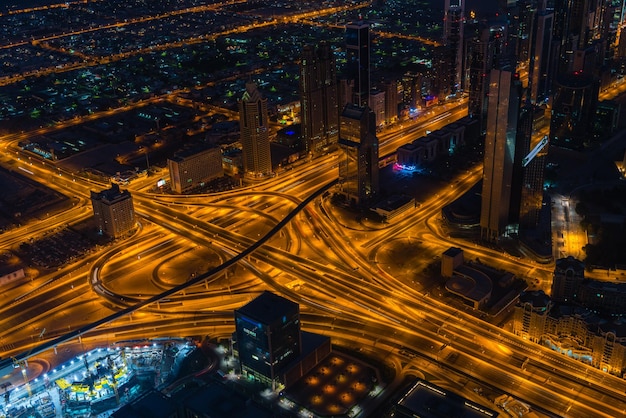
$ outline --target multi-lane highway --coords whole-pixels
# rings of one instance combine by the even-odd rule
[[[72,267],[74,274],[62,272],[49,285],[36,292],[18,294],[4,312],[7,326],[1,335],[5,344],[11,338],[10,356],[29,351],[41,343],[90,324],[121,310],[129,314],[109,321],[83,334],[83,339],[107,343],[127,337],[169,335],[176,331],[194,334],[232,328],[229,310],[249,300],[258,290],[269,287],[300,303],[307,314],[304,327],[343,337],[356,333],[353,320],[361,323],[359,343],[373,348],[385,346],[402,358],[409,349],[428,361],[442,362],[471,380],[513,395],[554,414],[588,417],[591,411],[607,416],[617,416],[625,406],[622,396],[626,387],[617,379],[513,336],[464,312],[460,312],[385,272],[374,261],[379,244],[406,236],[421,237],[430,245],[441,250],[452,244],[459,245],[433,228],[442,207],[470,188],[481,176],[480,166],[459,176],[452,184],[392,225],[357,235],[337,222],[330,203],[316,199],[255,251],[236,265],[239,271],[219,271],[162,298],[163,287],[184,285],[187,272],[176,259],[195,250],[214,260],[206,269],[219,269],[219,265],[252,245],[274,228],[320,185],[336,179],[336,156],[332,154],[296,168],[265,183],[229,193],[201,196],[166,196],[137,191],[133,194],[142,227],[135,236],[81,263],[89,268]],[[496,251],[473,246],[465,251],[515,271],[534,269],[549,275],[549,269],[519,260],[513,260]],[[84,200],[94,185],[77,177],[72,181],[54,181],[47,185]],[[395,147],[404,135],[419,135],[419,130],[433,129],[443,120],[435,117],[431,123],[424,119],[384,140]],[[65,214],[64,220],[83,218],[80,205]],[[32,173],[35,179],[56,170],[44,164]],[[294,288],[287,285],[297,279],[302,285]],[[170,279],[154,279],[169,271]],[[47,332],[39,339],[35,338],[44,327]],[[141,309],[133,310],[134,304],[143,304]],[[23,158],[13,164],[24,164]],[[395,352],[401,346],[404,353]]]
[[[45,357],[51,366],[58,362],[57,349],[111,344],[119,340],[163,336],[206,335],[227,336],[234,330],[232,310],[253,298],[262,289],[272,289],[301,304],[304,329],[331,336],[335,342],[356,348],[360,347],[396,368],[398,383],[406,374],[423,376],[423,368],[459,392],[467,382],[514,396],[551,416],[625,416],[626,382],[522,339],[420,291],[421,287],[383,267],[377,261],[378,253],[389,240],[420,240],[430,254],[445,251],[451,244],[463,248],[467,255],[524,277],[531,274],[547,286],[552,267],[506,256],[498,251],[448,237],[439,226],[440,209],[470,189],[482,175],[481,165],[461,174],[426,201],[399,219],[379,228],[358,228],[330,203],[324,191],[338,178],[336,152],[295,167],[265,182],[228,192],[208,195],[176,196],[145,192],[147,179],[130,185],[140,226],[134,235],[91,254],[55,272],[34,278],[28,283],[5,289],[0,297],[0,350],[3,380],[12,367],[11,357],[19,360],[33,355]],[[74,207],[36,223],[26,224],[0,236],[0,244],[5,250],[56,227],[79,222],[90,216],[89,192],[106,187],[42,162],[13,146],[17,141],[128,109],[117,109],[32,132],[4,136],[1,164],[72,198]],[[468,114],[465,99],[434,108],[429,113],[386,130],[380,136],[380,156],[390,154],[399,146]],[[102,60],[121,59],[123,56],[86,58],[79,66],[94,65]],[[311,14],[300,14],[289,20],[310,18]],[[33,40],[43,45],[53,38]],[[135,106],[163,99],[158,97]]]

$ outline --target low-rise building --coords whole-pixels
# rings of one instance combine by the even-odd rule
[[[184,193],[201,186],[212,180],[224,176],[224,170],[222,164],[222,153],[220,147],[213,147],[199,146],[180,151],[167,161],[170,176],[171,190],[177,193]]]

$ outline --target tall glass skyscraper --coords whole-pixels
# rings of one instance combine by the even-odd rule
[[[518,115],[521,102],[521,85],[518,75],[508,70],[493,69],[490,76],[489,92],[485,146],[480,225],[482,238],[491,241],[497,240],[504,232],[509,222],[516,144]]]

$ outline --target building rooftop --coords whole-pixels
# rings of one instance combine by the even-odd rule
[[[212,382],[208,385],[200,388],[182,401],[190,416],[203,416],[215,418],[270,418],[274,416],[270,411],[253,402],[245,396],[236,392],[230,390],[219,383]]]
[[[466,298],[475,301],[480,301],[482,300],[491,293],[493,284],[488,275],[468,265],[460,265],[454,271],[454,276],[446,282],[446,288],[452,292],[461,295]]]
[[[147,392],[139,398],[124,406],[114,413],[112,417],[119,418],[167,418],[172,416],[177,410],[176,404],[169,398],[157,390],[152,390]]]
[[[185,160],[185,159],[203,152],[216,147],[212,145],[201,143],[188,148],[186,148],[175,153],[170,159],[173,161],[179,162]]]
[[[528,303],[532,304],[533,308],[544,308],[548,307],[551,301],[550,297],[541,290],[536,290],[538,291],[523,292],[520,294],[519,301],[520,304]]]
[[[247,304],[236,310],[240,314],[265,324],[270,324],[285,315],[286,312],[291,313],[295,311],[299,311],[299,305],[296,303],[268,291],[264,291],[263,293]]]
[[[451,247],[443,253],[443,256],[454,257],[458,255],[463,253],[463,250],[459,248],[455,247]]]
[[[437,386],[429,382],[417,379],[417,381],[400,400],[397,404],[400,410],[399,416],[418,416],[424,418],[457,417],[464,417],[468,418],[479,417],[498,417],[498,412],[494,411],[468,400],[457,394],[450,392],[446,389]]]

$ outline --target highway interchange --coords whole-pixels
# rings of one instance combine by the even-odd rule
[[[529,271],[548,285],[552,267],[506,256],[500,252],[449,239],[435,227],[442,208],[476,183],[482,174],[481,165],[463,174],[429,200],[385,228],[357,231],[346,227],[324,193],[295,213],[298,204],[337,180],[336,156],[332,154],[294,168],[264,183],[221,194],[184,196],[156,195],[146,192],[148,180],[129,185],[141,226],[134,236],[51,274],[35,278],[32,283],[4,291],[2,305],[3,324],[1,340],[9,356],[50,355],[51,340],[56,347],[71,346],[81,335],[81,344],[106,345],[125,339],[180,335],[227,335],[233,330],[233,309],[250,300],[261,289],[269,288],[292,299],[303,307],[303,328],[332,336],[335,343],[364,347],[375,356],[381,355],[396,366],[399,378],[405,373],[420,375],[420,369],[437,364],[446,365],[438,370],[443,377],[452,371],[474,382],[506,392],[550,414],[573,416],[620,416],[626,407],[623,381],[519,338],[464,311],[459,311],[420,291],[420,285],[400,281],[374,261],[379,247],[390,239],[416,239],[440,253],[451,245],[462,246],[468,255],[525,277]],[[47,219],[47,228],[83,220],[89,215],[88,192],[101,186],[60,172],[53,166],[30,161],[8,142],[3,164],[13,169],[23,167],[44,184],[79,200],[71,209]],[[381,137],[381,155],[396,148],[408,130],[431,130],[464,112],[454,109],[440,109],[449,116],[440,120],[429,116],[398,132]],[[2,237],[5,248],[40,231],[35,225],[26,225]],[[220,266],[264,238],[263,245],[226,269]],[[281,228],[275,228],[289,213],[294,217]],[[167,286],[177,291],[167,293]]]
[[[465,310],[458,310],[425,291],[418,281],[395,277],[393,268],[377,263],[377,254],[389,240],[420,241],[431,262],[431,254],[439,254],[452,245],[463,248],[467,258],[479,258],[485,263],[541,282],[539,288],[549,289],[553,266],[520,259],[468,242],[449,238],[438,226],[442,208],[471,188],[483,175],[480,164],[450,180],[450,184],[399,219],[382,228],[358,228],[331,204],[328,197],[337,178],[337,155],[332,153],[284,172],[265,182],[221,194],[178,196],[149,193],[154,178],[139,179],[129,185],[140,225],[133,236],[91,254],[52,273],[37,276],[22,286],[5,288],[0,297],[0,313],[3,319],[0,329],[1,381],[13,371],[13,360],[40,359],[52,369],[70,354],[94,346],[109,346],[117,341],[168,336],[205,335],[228,338],[234,328],[232,310],[253,298],[260,290],[270,289],[301,304],[303,329],[331,336],[335,343],[364,351],[396,369],[395,388],[406,375],[439,377],[438,384],[477,398],[470,387],[483,387],[510,394],[548,415],[578,417],[601,416],[626,416],[626,381],[519,338]],[[1,234],[0,241],[4,250],[62,225],[79,223],[91,216],[89,192],[108,187],[67,172],[16,147],[18,141],[125,110],[128,106],[30,132],[2,136],[0,164],[68,196],[74,204],[70,209]],[[465,101],[457,101],[380,134],[380,156],[394,152],[399,145],[462,117],[467,113]],[[151,102],[172,98],[155,97]]]

